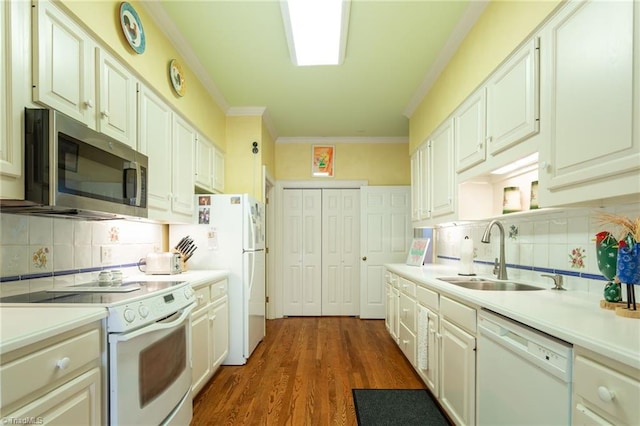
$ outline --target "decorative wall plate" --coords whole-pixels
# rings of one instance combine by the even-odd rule
[[[179,62],[175,59],[170,61],[169,70],[169,75],[171,82],[172,86],[174,90],[178,96],[184,96],[185,90],[185,83],[184,74],[181,66]]]
[[[120,19],[122,30],[130,46],[136,53],[141,54],[145,51],[146,44],[145,35],[141,21],[135,9],[127,2],[122,2],[120,8]]]

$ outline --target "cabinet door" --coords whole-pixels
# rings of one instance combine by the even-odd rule
[[[99,103],[98,131],[110,136],[134,149],[137,149],[136,114],[136,90],[137,84],[133,75],[116,60],[103,49],[97,48],[96,52],[98,73]],[[153,125],[160,125],[158,122]]]
[[[430,310],[428,310],[429,325],[428,334],[428,352],[427,356],[428,360],[427,369],[424,373],[425,382],[436,398],[439,397],[439,379],[438,381],[440,367],[439,364],[440,338],[439,327],[439,316]]]
[[[173,162],[172,190],[173,194],[172,201],[172,212],[191,217],[194,212],[194,173],[195,131],[187,122],[175,114],[173,116]]]
[[[440,357],[440,400],[443,407],[457,425],[473,425],[475,421],[475,379],[476,375],[475,368],[476,363],[475,356],[476,338],[452,324],[442,317],[440,322],[441,330]]]
[[[86,124],[92,128],[96,128],[95,115],[95,69],[94,52],[95,44],[90,38],[76,23],[61,12],[58,8],[48,1],[33,2],[33,93],[34,101],[40,102]]]
[[[392,300],[391,317],[392,321],[391,326],[391,332],[392,336],[396,342],[398,342],[399,334],[399,329],[400,321],[399,312],[400,310],[399,305],[400,291],[396,288],[392,288]]]
[[[194,397],[207,381],[212,373],[213,342],[212,338],[213,332],[213,328],[212,324],[209,320],[209,306],[205,305],[204,307],[193,313],[191,318],[192,348],[192,397]]]
[[[540,187],[550,193],[540,192],[540,203],[546,206],[593,200],[622,195],[637,194],[640,190],[638,175],[640,168],[640,69],[640,3],[633,1],[608,2],[587,1],[569,3],[545,27],[541,42],[545,66],[543,80],[548,87],[549,137],[541,146],[540,159]]]
[[[23,122],[24,108],[33,106],[31,102],[32,95],[31,68],[31,18],[32,8],[30,2],[2,1],[0,5],[0,69],[0,130],[0,198],[24,199],[23,156],[24,120]]]
[[[171,169],[172,165],[171,144],[172,133],[171,131],[172,113],[169,106],[144,85],[139,85],[139,141],[138,150],[148,156],[148,195],[149,217],[157,219],[166,219],[166,217],[157,216],[162,214],[167,215],[171,208],[171,190],[172,178]]]
[[[487,133],[488,149],[490,154],[494,155],[537,133],[539,129],[539,42],[538,38],[533,38],[498,68],[487,83]]]
[[[63,384],[40,398],[10,414],[3,413],[4,419],[36,419],[41,418],[45,424],[64,425],[99,425],[104,424],[103,420],[101,386],[101,372],[99,368],[94,368],[68,382]]]
[[[224,192],[225,176],[225,160],[224,153],[217,149],[214,149],[214,153],[213,188],[216,191],[222,193]]]
[[[412,220],[415,221],[420,220],[420,212],[422,188],[422,184],[420,172],[421,172],[420,157],[420,148],[411,155],[410,163],[411,171],[411,202]]]
[[[455,193],[454,145],[454,139],[453,120],[447,120],[435,131],[429,142],[430,147],[429,172],[430,213],[429,218],[433,219],[451,213],[455,211],[454,197]]]
[[[485,140],[486,136],[486,110],[485,89],[483,88],[475,92],[454,112],[455,134],[456,167],[458,173],[480,163],[485,160],[486,156]]]
[[[229,345],[229,320],[228,301],[226,295],[211,311],[211,320],[213,324],[212,330],[213,336],[212,369],[213,374],[220,364],[222,364],[228,353]]]
[[[214,146],[203,136],[198,134],[196,144],[195,178],[195,185],[209,192],[213,190],[213,159]]]

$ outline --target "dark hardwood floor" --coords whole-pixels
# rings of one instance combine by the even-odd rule
[[[349,317],[294,317],[267,321],[267,336],[258,346],[245,366],[221,366],[215,375],[195,399],[192,425],[357,425],[351,390],[355,388],[393,388],[418,389],[426,387],[389,335],[382,320],[365,320]]]

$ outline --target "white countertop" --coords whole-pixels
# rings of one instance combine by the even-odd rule
[[[0,308],[0,355],[28,345],[102,319],[107,316],[107,309],[103,307],[61,307],[53,305],[40,305],[36,306],[29,304],[3,304]]]
[[[640,370],[640,320],[618,316],[613,311],[600,308],[598,300],[584,292],[574,291],[555,291],[547,289],[539,291],[485,291],[468,289],[437,280],[437,277],[452,277],[457,275],[457,269],[451,266],[441,265],[430,265],[419,268],[402,264],[390,264],[384,266],[390,271],[441,293],[471,304],[499,313],[519,322],[568,342],[591,350]],[[529,281],[521,281],[529,284],[540,285]]]
[[[107,307],[86,305],[73,306],[69,305],[63,306],[52,304],[37,304],[20,303],[10,304],[0,304],[0,355],[22,347],[107,317]],[[203,270],[201,271],[189,271],[174,275],[154,275],[134,274],[125,277],[125,281],[137,280],[144,281],[188,281],[195,288],[205,283],[222,279],[228,276],[228,270]]]

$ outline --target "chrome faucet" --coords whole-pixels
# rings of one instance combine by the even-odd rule
[[[497,220],[492,220],[488,225],[485,230],[481,240],[482,243],[490,243],[491,231],[494,224],[498,227],[500,234],[500,247],[499,262],[497,258],[496,260],[493,273],[496,274],[499,280],[508,280],[507,274],[505,256],[505,234],[503,225]]]

